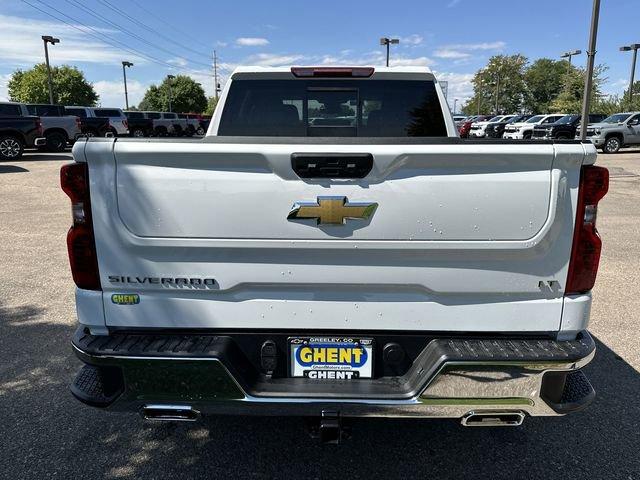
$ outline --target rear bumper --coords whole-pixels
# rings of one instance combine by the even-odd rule
[[[85,365],[70,388],[75,396],[85,403],[118,411],[141,411],[150,405],[184,408],[203,413],[277,415],[319,415],[324,410],[338,411],[344,416],[425,417],[463,418],[471,412],[520,412],[534,416],[561,415],[585,408],[592,400],[595,394],[587,379],[579,370],[593,358],[596,346],[586,331],[579,334],[576,340],[558,341],[548,339],[470,338],[432,338],[403,375],[379,377],[371,380],[324,382],[305,379],[265,376],[253,367],[232,336],[115,334],[110,336],[92,336],[80,328],[74,337],[73,348]]]

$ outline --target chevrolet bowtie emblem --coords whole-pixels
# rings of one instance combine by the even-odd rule
[[[298,202],[294,204],[293,208],[288,216],[288,220],[295,220],[316,219],[318,225],[340,225],[345,223],[346,219],[367,219],[371,217],[377,208],[377,203],[349,203],[346,197],[342,196],[331,196],[329,197],[317,197],[317,202]]]

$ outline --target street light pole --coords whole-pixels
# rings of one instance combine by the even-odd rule
[[[599,18],[600,4],[600,0],[594,0],[593,5],[590,32],[589,44],[587,52],[587,68],[585,74],[585,87],[583,97],[583,102],[581,124],[581,140],[586,141],[587,128],[588,122],[588,117],[590,109],[591,93],[593,81],[593,74],[596,50],[597,36]]]
[[[386,46],[386,66],[389,67],[390,48],[390,44],[399,44],[399,39],[396,38],[394,39],[386,37],[382,37],[381,39],[380,37],[380,45],[382,45]]]
[[[122,61],[123,74],[124,84],[125,102],[126,110],[128,110],[129,109],[128,98],[127,83],[126,72],[126,67],[132,67],[134,64],[130,62],[126,61]]]
[[[582,50],[574,50],[570,51],[567,51],[560,55],[560,58],[568,58],[569,65],[573,64],[572,63],[572,56],[578,55],[582,53]]]
[[[499,113],[499,91],[500,77],[498,72],[496,75],[496,94],[495,107],[496,113],[494,114],[498,115]]]
[[[169,102],[168,108],[169,112],[172,112],[172,95],[171,84],[171,80],[175,78],[173,75],[167,75],[168,82],[169,96],[168,98]]]
[[[635,73],[637,56],[637,52],[640,47],[640,44],[630,44],[632,45],[620,47],[620,51],[633,51],[631,69],[629,88],[629,97],[630,107],[633,100],[633,90]]]
[[[49,96],[50,104],[54,104],[54,100],[52,79],[48,51],[48,43],[51,43],[53,45],[60,42],[60,40],[51,36],[41,36],[44,43],[45,58],[47,71],[48,75],[48,82]]]
[[[456,110],[458,99],[456,98],[454,98],[454,105],[453,112],[454,116],[456,114]]]

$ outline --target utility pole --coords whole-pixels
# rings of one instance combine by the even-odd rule
[[[381,38],[380,39],[380,45],[382,45],[386,46],[386,66],[389,67],[390,48],[390,44],[399,44],[400,39],[392,39],[387,37],[383,37]]]
[[[632,45],[620,47],[620,51],[633,51],[631,69],[629,88],[629,98],[630,108],[632,108],[633,94],[633,90],[635,74],[637,56],[637,52],[640,47],[640,44],[630,44]]]
[[[126,72],[126,67],[132,67],[134,64],[130,62],[126,61],[122,61],[123,74],[124,84],[125,102],[126,110],[128,110],[129,109],[128,98],[127,83]]]
[[[456,114],[456,110],[458,99],[456,98],[454,98],[454,103],[453,112],[454,116]]]
[[[174,75],[167,75],[168,82],[168,90],[169,94],[168,99],[168,108],[169,112],[172,112],[172,97],[171,80],[175,78]]]
[[[47,71],[48,75],[48,82],[49,96],[50,104],[54,104],[54,100],[52,80],[51,70],[50,65],[48,51],[48,43],[51,43],[53,45],[60,42],[60,40],[51,36],[41,36],[44,43],[45,58]]]
[[[581,124],[581,140],[585,142],[587,132],[588,118],[590,107],[591,93],[593,81],[593,74],[596,50],[597,34],[599,18],[600,0],[594,0],[593,5],[590,32],[589,44],[587,52],[587,68],[585,74],[585,87],[583,97],[583,102]]]
[[[215,49],[214,51],[213,57],[214,65],[214,95],[216,99],[217,100],[218,100],[219,90],[218,75],[217,70],[217,53]]]

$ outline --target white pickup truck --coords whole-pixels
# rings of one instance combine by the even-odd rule
[[[460,419],[465,426],[519,425],[526,416],[562,415],[585,407],[595,395],[581,368],[592,359],[596,347],[587,330],[601,243],[595,227],[597,205],[608,189],[608,170],[595,166],[596,152],[592,143],[539,141],[519,143],[460,140],[435,76],[424,68],[321,67],[236,69],[226,86],[204,140],[88,139],[74,145],[74,163],[62,167],[61,182],[72,203],[73,223],[67,238],[80,324],[72,343],[84,365],[70,388],[81,402],[114,410],[135,410],[154,420],[192,420],[205,413],[304,415],[319,418],[322,439],[339,441],[341,417],[362,416],[445,417]]]

